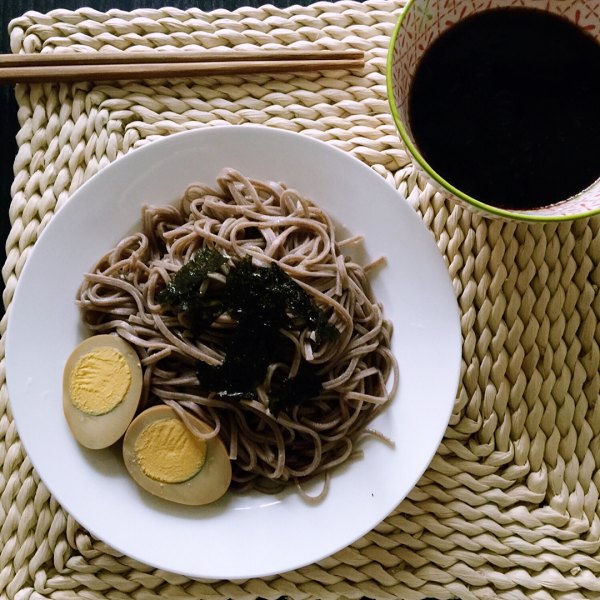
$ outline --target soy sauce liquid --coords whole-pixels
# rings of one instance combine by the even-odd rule
[[[510,209],[529,209],[559,202],[583,190],[600,177],[600,44],[566,19],[533,9],[512,8],[491,10],[474,15],[451,27],[434,42],[418,66],[409,97],[409,120],[416,145],[429,164],[452,185],[482,202]]]

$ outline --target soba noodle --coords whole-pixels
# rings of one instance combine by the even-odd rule
[[[142,231],[124,239],[95,265],[80,287],[77,300],[85,322],[94,333],[116,332],[135,347],[143,365],[144,391],[140,409],[159,402],[172,406],[191,428],[188,412],[210,424],[228,448],[234,472],[232,488],[274,491],[293,481],[300,484],[316,474],[326,472],[355,454],[358,439],[368,431],[367,426],[394,394],[397,383],[397,364],[389,348],[392,329],[370,291],[366,269],[342,255],[330,218],[310,201],[284,185],[250,180],[232,169],[223,170],[217,180],[218,190],[202,185],[190,185],[178,206],[144,207]],[[200,361],[219,366],[224,356],[219,335],[233,323],[226,313],[199,335],[192,335],[181,318],[160,303],[157,297],[181,266],[191,260],[200,248],[214,248],[228,257],[230,266],[249,256],[257,267],[275,263],[307,292],[340,334],[318,346],[310,329],[284,331],[292,360],[271,364],[254,398],[232,398],[202,389],[194,366]],[[301,359],[317,366],[323,388],[317,397],[274,415],[268,410],[270,381],[276,371],[293,377]],[[226,276],[226,272],[210,274],[210,284],[221,284]],[[385,385],[391,375],[393,379],[390,392]]]

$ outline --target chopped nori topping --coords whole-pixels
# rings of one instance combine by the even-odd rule
[[[203,387],[215,391],[221,396],[245,398],[256,398],[256,388],[263,381],[266,370],[274,354],[274,348],[281,348],[280,334],[276,329],[260,324],[253,326],[245,322],[231,331],[224,344],[225,358],[221,365],[214,367],[202,362],[197,363],[197,374]]]
[[[174,275],[166,288],[157,296],[160,302],[171,307],[176,313],[182,313],[194,334],[198,334],[222,314],[227,313],[236,325],[227,331],[223,347],[225,358],[222,364],[215,367],[200,362],[197,367],[197,374],[202,386],[225,397],[256,398],[256,387],[264,380],[268,365],[290,355],[289,344],[280,329],[294,330],[308,328],[314,331],[317,345],[335,338],[339,333],[335,327],[327,323],[325,316],[308,294],[276,264],[265,267],[254,266],[250,257],[246,257],[230,269],[224,285],[209,287],[205,294],[198,293],[200,286],[209,273],[219,270],[227,259],[215,250],[203,249]],[[269,406],[272,413],[276,414],[319,394],[322,385],[314,367],[303,361],[296,377],[276,383]]]
[[[317,367],[303,360],[295,377],[283,379],[278,389],[274,390],[270,395],[269,400],[269,410],[275,417],[282,410],[286,411],[290,408],[317,396],[321,392],[322,386],[322,381],[317,372]]]
[[[164,305],[169,305],[178,312],[188,312],[195,309],[199,287],[209,273],[218,271],[227,259],[215,249],[203,248],[195,254],[193,258],[181,267],[172,277],[169,283],[158,295],[158,301]]]

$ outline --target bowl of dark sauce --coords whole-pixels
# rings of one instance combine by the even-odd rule
[[[494,0],[485,3],[468,0],[409,0],[396,26],[388,54],[387,73],[388,99],[400,135],[415,163],[431,183],[452,199],[491,216],[532,221],[566,220],[600,214],[600,2],[579,0]]]

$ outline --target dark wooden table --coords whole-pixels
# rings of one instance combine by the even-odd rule
[[[29,10],[35,10],[39,12],[47,12],[57,8],[74,10],[87,6],[103,12],[113,8],[125,10],[133,10],[137,8],[160,8],[164,6],[171,6],[181,9],[196,7],[209,11],[218,8],[234,9],[241,6],[260,6],[265,0],[88,0],[0,0],[0,36],[1,52],[6,53],[10,52],[8,25],[10,20],[21,15]],[[17,106],[12,85],[0,85],[0,230],[1,243],[0,258],[3,265],[5,260],[5,244],[10,228],[8,210],[11,198],[10,190],[13,179],[13,164],[17,149],[15,138],[18,129]],[[284,7],[296,4],[308,5],[314,0],[269,0],[269,4]],[[0,277],[0,292],[4,290],[4,282]],[[3,303],[0,309],[4,310]]]

